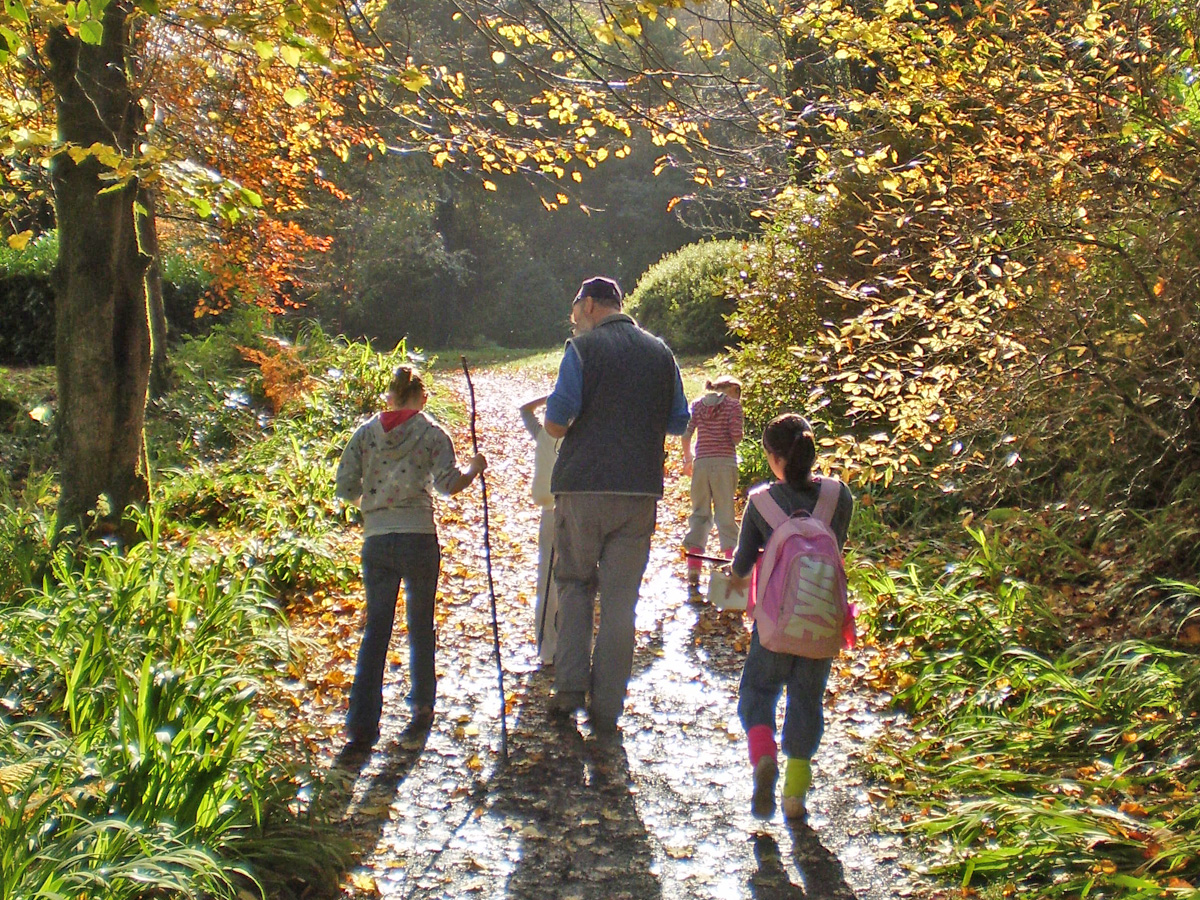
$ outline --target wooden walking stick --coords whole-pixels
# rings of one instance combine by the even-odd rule
[[[685,550],[683,554],[686,558],[698,560],[702,562],[708,562],[720,566],[730,565],[732,562],[732,558],[710,556],[697,552]]]
[[[486,477],[481,472],[480,479],[482,493],[485,560],[490,599],[493,641],[497,668],[500,695],[501,735],[501,752],[504,759],[508,759],[507,742],[506,699],[498,627],[497,607],[490,552],[489,512]],[[470,401],[470,430],[474,453],[479,453],[476,425],[476,406],[474,389],[466,358],[464,354],[460,357],[468,388]]]

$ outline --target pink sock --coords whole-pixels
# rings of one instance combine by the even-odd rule
[[[702,567],[702,561],[691,556],[687,556],[687,567],[689,570],[694,570],[699,571]],[[702,548],[688,547],[686,549],[688,553],[693,553],[700,554],[703,552]]]
[[[734,554],[734,548],[730,548],[722,551],[723,556],[727,559],[732,559]]]
[[[758,761],[764,756],[777,757],[777,747],[774,733],[769,726],[762,725],[751,726],[748,732],[748,741],[751,766],[757,766]]]

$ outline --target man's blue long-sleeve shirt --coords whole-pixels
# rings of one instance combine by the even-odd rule
[[[583,372],[581,358],[573,345],[568,344],[562,359],[555,388],[547,400],[545,416],[547,421],[566,427],[582,411]],[[686,430],[690,417],[689,408],[679,372],[676,368],[674,392],[666,431],[673,435],[682,435]]]

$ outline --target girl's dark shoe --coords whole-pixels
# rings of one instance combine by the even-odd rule
[[[433,709],[429,707],[418,708],[414,713],[413,716],[405,730],[405,733],[412,733],[425,732],[429,731],[433,723],[435,714]]]
[[[368,751],[377,743],[380,737],[380,733],[377,729],[372,735],[366,736],[361,736],[350,733],[347,733],[347,742],[345,746],[348,748],[365,749]]]
[[[423,746],[434,721],[434,709],[427,707],[416,709],[411,720],[400,736],[400,744],[403,749],[410,750],[419,749]]]

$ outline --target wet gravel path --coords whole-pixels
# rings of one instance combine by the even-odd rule
[[[359,865],[344,878],[341,896],[401,898],[632,898],[887,898],[927,893],[911,871],[916,861],[879,815],[860,763],[872,737],[897,721],[854,677],[865,665],[861,654],[838,660],[826,699],[827,731],[816,760],[809,824],[790,828],[781,815],[763,824],[749,816],[750,771],[736,710],[737,686],[748,637],[742,615],[688,601],[677,550],[686,527],[686,479],[671,476],[638,609],[638,646],[620,739],[596,739],[585,723],[564,727],[546,716],[553,672],[538,666],[532,642],[537,513],[527,495],[533,453],[515,412],[518,402],[550,386],[542,377],[501,371],[476,374],[481,446],[488,455],[493,564],[501,624],[509,729],[507,762],[500,757],[499,697],[482,560],[478,489],[472,488],[442,506],[443,579],[439,610],[439,717],[425,741],[403,745],[406,646],[399,627],[387,680],[382,741],[367,761],[336,760],[337,692],[313,709],[329,726],[330,785],[323,800],[360,853]],[[357,641],[358,621],[341,619],[334,630],[312,623],[306,633],[319,640]],[[462,378],[440,377],[439,389],[465,390]],[[461,453],[470,445],[465,435],[455,435]]]

